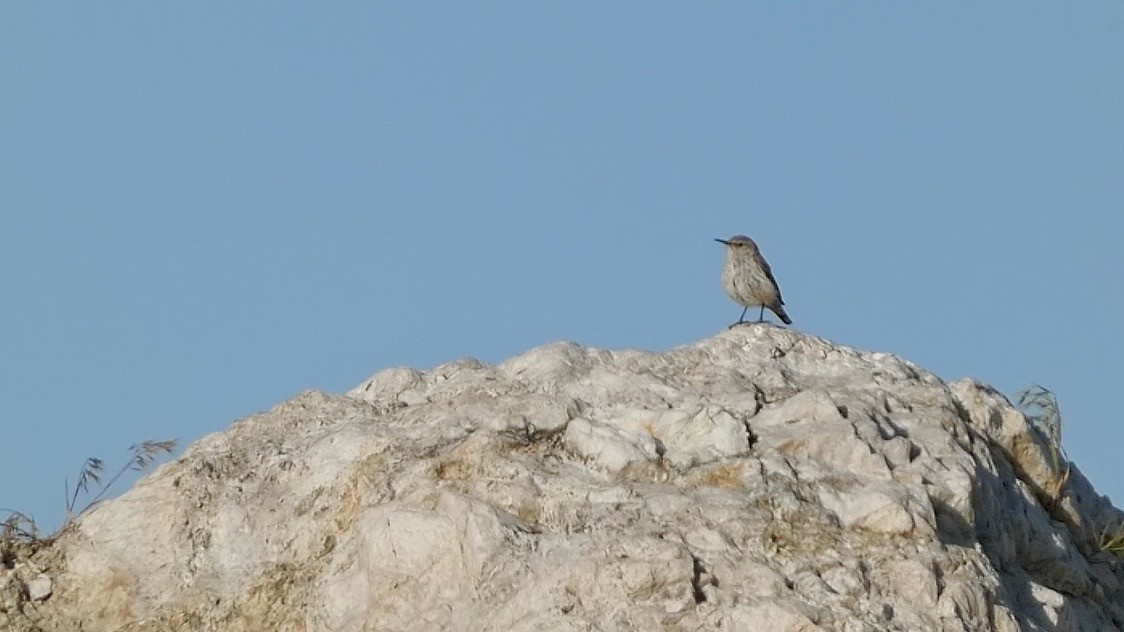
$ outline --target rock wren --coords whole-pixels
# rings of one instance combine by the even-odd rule
[[[763,312],[766,307],[772,311],[786,324],[792,324],[791,320],[783,308],[784,302],[769,265],[760,253],[755,241],[744,235],[735,235],[727,240],[715,239],[726,246],[727,253],[722,278],[724,289],[732,300],[745,307],[738,321],[730,326],[744,323],[745,312],[752,306],[761,306],[758,322],[763,322]]]

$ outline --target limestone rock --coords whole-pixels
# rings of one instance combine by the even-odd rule
[[[1124,517],[1075,470],[1064,481],[1042,436],[995,390],[967,379],[950,384],[893,355],[864,352],[770,325],[750,325],[665,353],[596,350],[567,342],[545,346],[493,366],[465,359],[424,371],[399,368],[382,371],[343,396],[310,391],[201,440],[117,499],[100,504],[35,553],[26,567],[0,568],[0,584],[28,589],[1,591],[0,609],[13,629],[160,631],[551,630],[1112,630],[1123,626],[1124,564],[1097,549],[1098,534]]]
[[[51,594],[52,588],[52,583],[50,577],[43,575],[39,575],[27,583],[27,591],[29,599],[36,601],[45,599]]]

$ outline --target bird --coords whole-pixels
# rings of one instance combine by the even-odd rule
[[[744,235],[735,235],[727,239],[714,239],[726,246],[726,259],[722,274],[722,282],[727,295],[735,302],[745,307],[737,322],[733,323],[730,327],[745,323],[745,314],[751,306],[761,306],[758,322],[764,322],[764,309],[768,308],[778,316],[787,326],[793,323],[784,308],[780,290],[769,265],[761,254],[757,245],[752,239]]]

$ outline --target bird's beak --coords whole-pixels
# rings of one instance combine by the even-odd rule
[[[726,240],[715,238],[715,242],[716,241],[725,245],[729,245],[729,242]]]

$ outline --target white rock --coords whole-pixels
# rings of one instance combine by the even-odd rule
[[[570,343],[549,344],[494,366],[462,359],[422,372],[403,368],[381,371],[344,396],[308,392],[202,439],[123,495],[86,513],[35,556],[39,566],[10,568],[0,590],[9,627],[35,629],[350,630],[579,630],[602,629],[918,630],[1115,629],[1124,627],[1121,575],[1095,553],[1098,533],[1124,518],[1074,467],[1061,492],[1051,499],[1042,494],[1059,481],[1047,447],[1003,397],[972,380],[946,384],[912,364],[886,354],[866,353],[787,329],[752,324],[664,353],[597,350]]]
[[[599,422],[579,418],[571,421],[566,429],[563,439],[566,445],[574,452],[611,472],[618,472],[631,465],[644,462],[654,462],[660,457],[655,437],[640,430],[614,426]]]
[[[52,581],[50,577],[41,574],[27,582],[27,591],[29,599],[33,601],[39,601],[45,599],[52,594]]]
[[[845,567],[840,565],[831,567],[821,572],[821,576],[825,582],[832,590],[841,595],[854,596],[864,592],[867,587],[860,570]]]
[[[820,499],[824,506],[836,513],[843,525],[880,533],[906,534],[916,530],[920,533],[932,533],[934,521],[927,497],[910,491],[907,487],[891,482],[877,482],[847,491],[821,487]]]
[[[894,437],[883,444],[882,453],[890,464],[895,467],[907,465],[911,460],[912,443],[903,437]]]
[[[891,560],[880,565],[873,573],[880,579],[876,582],[881,585],[902,600],[917,600],[921,605],[930,608],[936,605],[938,596],[938,586],[936,577],[931,566],[916,559],[905,559],[903,560]]]
[[[764,630],[780,632],[818,632],[826,629],[817,625],[803,613],[795,604],[780,602],[768,601],[746,606],[739,606],[733,609],[728,616],[722,620],[723,629],[740,630]]]

